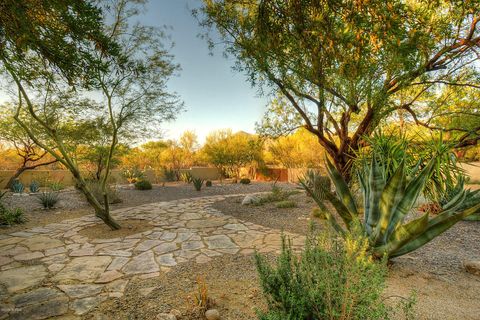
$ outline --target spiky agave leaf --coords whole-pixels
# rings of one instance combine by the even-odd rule
[[[379,209],[382,192],[385,186],[384,172],[380,168],[379,164],[374,156],[372,160],[369,178],[369,186],[370,190],[369,197],[369,209],[368,218],[365,222],[373,232],[369,236],[370,241],[374,244],[373,234],[376,227],[379,222],[380,216],[380,211]]]
[[[328,158],[325,159],[326,167],[330,178],[335,185],[335,190],[339,198],[347,209],[352,217],[358,216],[358,212],[356,204],[354,198],[351,193],[347,183],[345,181],[342,176]]]

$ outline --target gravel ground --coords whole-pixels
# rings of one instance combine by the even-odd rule
[[[256,318],[255,310],[265,308],[265,302],[260,290],[253,255],[246,256],[237,255],[218,257],[205,264],[182,264],[163,274],[159,277],[133,280],[126,289],[124,297],[117,299],[112,299],[102,304],[95,312],[84,317],[84,319],[155,319],[159,313],[168,313],[175,309],[179,313],[178,320],[204,319],[194,306],[194,295],[197,289],[197,279],[203,279],[208,287],[208,296],[214,300],[213,307],[219,311],[223,320],[250,320]]]
[[[239,219],[271,228],[299,234],[306,234],[309,228],[311,221],[318,225],[319,220],[311,217],[311,212],[316,206],[313,200],[302,192],[291,196],[288,198],[296,203],[296,208],[277,208],[275,203],[269,203],[259,206],[245,206],[240,204],[244,197],[232,197],[222,201],[217,202],[212,206],[216,209],[224,213],[235,217]]]

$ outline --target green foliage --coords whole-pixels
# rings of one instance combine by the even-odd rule
[[[213,35],[208,43],[213,47],[220,43],[228,57],[235,60],[235,69],[248,76],[253,86],[257,86],[262,94],[277,89],[273,108],[279,112],[266,112],[267,131],[285,133],[302,126],[315,136],[347,181],[351,176],[349,162],[364,143],[364,137],[368,137],[386,120],[398,122],[397,113],[403,113],[406,119],[422,127],[466,133],[455,140],[461,145],[475,144],[480,137],[478,126],[478,103],[474,93],[468,96],[459,93],[457,101],[448,101],[447,107],[461,103],[462,107],[434,113],[443,97],[438,94],[446,87],[451,90],[475,87],[480,73],[477,63],[480,58],[475,52],[480,32],[476,18],[480,13],[479,1],[395,1],[373,0],[362,2],[346,0],[328,1],[306,0],[204,0],[201,8],[196,11],[201,24]],[[451,122],[452,114],[475,114],[469,119],[477,125],[465,127]],[[274,113],[278,115],[277,119],[271,119]],[[444,121],[435,121],[442,116]],[[468,65],[462,61],[472,61]]]
[[[242,178],[241,180],[240,178],[240,183],[246,185],[250,184],[251,182],[251,180],[247,178]]]
[[[325,192],[331,192],[331,182],[328,176],[323,176],[318,170],[308,169],[299,180],[300,181],[316,194],[317,198],[325,200],[326,197]]]
[[[212,133],[206,137],[206,141],[201,151],[208,162],[220,169],[223,175],[235,178],[239,178],[241,168],[261,161],[262,157],[262,141],[255,136],[242,132],[234,133],[230,130],[221,130]]]
[[[405,220],[408,214],[412,210],[428,179],[435,167],[435,159],[429,161],[425,168],[416,170],[414,175],[406,175],[405,163],[401,163],[391,178],[386,180],[386,169],[374,156],[369,167],[358,177],[363,195],[363,229],[368,238],[372,253],[378,257],[385,255],[389,257],[396,257],[412,251],[422,246],[451,227],[457,222],[480,210],[480,202],[466,208],[462,207],[467,193],[461,189],[434,219],[429,219],[428,213],[407,222]],[[326,191],[326,199],[335,209],[349,231],[360,219],[359,206],[356,202],[346,182],[331,162],[327,158],[326,165],[330,177],[335,185],[336,195]],[[324,214],[325,218],[339,234],[346,235],[346,231],[328,211],[323,200],[317,197],[313,191],[306,184],[302,186],[309,192]]]
[[[295,202],[291,200],[284,200],[276,203],[276,207],[279,208],[293,208],[297,206],[296,202]]]
[[[257,202],[254,203],[254,205],[262,205],[267,203],[280,202],[288,200],[289,197],[294,194],[298,193],[299,192],[295,190],[289,191],[283,189],[283,188],[279,187],[274,184],[270,193],[260,196]]]
[[[201,191],[202,185],[203,187],[204,180],[200,178],[193,178],[192,180],[194,187],[196,191]]]
[[[64,189],[64,184],[59,181],[54,181],[49,184],[50,189],[55,192],[60,191]]]
[[[125,169],[122,174],[126,178],[129,183],[133,183],[133,184],[143,179],[144,177],[144,172],[137,167],[135,165],[134,167]]]
[[[24,223],[27,220],[25,219],[23,210],[19,208],[11,209],[6,208],[1,202],[0,205],[0,226],[11,226],[11,225]]]
[[[290,320],[353,319],[390,319],[388,309],[384,303],[381,295],[385,285],[387,270],[385,261],[377,262],[370,258],[368,251],[368,240],[350,235],[346,237],[344,241],[335,241],[327,236],[315,236],[309,235],[306,242],[305,249],[298,258],[292,249],[291,244],[283,235],[281,253],[273,267],[266,259],[257,253],[255,257],[261,286],[267,301],[268,309],[266,313],[259,312],[259,320]]]
[[[182,181],[186,183],[191,184],[193,181],[193,177],[191,173],[189,172],[185,172],[181,174],[181,181]]]
[[[34,181],[32,181],[29,187],[30,192],[33,193],[38,193],[40,190],[40,184],[38,182]]]
[[[178,171],[177,171],[173,169],[163,168],[162,174],[166,181],[171,182],[178,181]]]
[[[11,191],[15,193],[23,193],[23,192],[25,188],[22,182],[21,182],[17,179],[12,183],[11,187]]]
[[[42,192],[38,197],[38,198],[44,209],[52,209],[58,201],[59,199],[58,193],[56,192]]]
[[[445,197],[448,190],[454,188],[459,176],[463,175],[463,171],[459,166],[454,151],[454,145],[443,141],[442,135],[439,139],[419,137],[417,136],[407,138],[396,133],[385,134],[381,131],[377,131],[373,136],[365,139],[369,146],[361,150],[356,155],[353,165],[357,174],[362,172],[371,162],[374,155],[385,173],[385,179],[388,180],[393,176],[401,164],[404,163],[404,170],[408,176],[415,175],[415,171],[421,168],[426,167],[429,162],[433,161],[433,167],[431,172],[427,179],[423,193],[429,200],[438,202]]]
[[[207,180],[205,184],[207,188],[208,187],[211,187],[212,185],[212,181],[208,180]]]
[[[152,184],[147,180],[143,179],[138,181],[135,183],[135,189],[140,190],[151,190],[152,188]]]
[[[88,180],[87,182],[87,186],[99,203],[104,204],[104,198],[103,191],[101,185],[101,183],[97,180]],[[107,184],[106,187],[109,204],[112,204],[121,203],[122,201],[116,189]]]

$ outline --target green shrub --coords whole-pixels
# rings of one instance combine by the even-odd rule
[[[89,189],[93,194],[98,201],[102,204],[104,204],[104,200],[103,191],[100,182],[97,180],[90,180],[86,182]],[[112,204],[121,203],[122,201],[116,189],[107,184],[106,188],[109,202],[109,204]]]
[[[135,189],[140,190],[151,190],[152,188],[152,184],[147,180],[140,180],[135,183]]]
[[[171,169],[163,168],[162,173],[163,176],[167,182],[173,182],[178,180],[178,172],[175,170]]]
[[[251,180],[247,178],[242,178],[240,181],[241,184],[247,185],[251,183]]]
[[[291,195],[298,193],[298,191],[294,190],[290,191],[287,191],[273,184],[271,193],[269,193],[265,195],[260,196],[258,200],[254,205],[262,205],[266,203],[279,202],[287,200]]]
[[[276,205],[277,208],[293,208],[297,206],[295,202],[291,200],[282,200],[284,201],[277,202]]]
[[[11,226],[11,225],[24,223],[26,220],[24,213],[20,208],[10,209],[6,208],[1,202],[0,204],[0,225],[5,226]]]
[[[305,249],[299,257],[295,256],[290,243],[282,236],[282,251],[273,267],[264,256],[256,254],[256,264],[261,286],[267,301],[268,309],[265,313],[259,312],[259,320],[277,320],[296,319],[300,320],[341,319],[389,319],[388,307],[384,304],[381,294],[385,286],[385,280],[387,272],[386,261],[377,262],[372,259],[368,253],[368,240],[349,236],[343,241],[334,241],[326,236],[309,236],[307,238]]]
[[[212,185],[212,181],[208,180],[207,180],[205,184],[207,188],[208,187],[211,187]]]
[[[38,197],[38,198],[44,209],[52,209],[58,201],[58,193],[54,192],[42,192]]]
[[[11,191],[15,193],[23,193],[23,192],[25,188],[22,182],[21,182],[17,179],[15,180],[14,180],[11,186]]]
[[[123,175],[129,183],[133,183],[133,184],[143,179],[144,177],[144,172],[142,171],[137,167],[131,167],[133,168],[128,168],[123,171]]]
[[[38,182],[34,181],[32,181],[29,187],[30,192],[33,193],[38,193],[40,190],[40,186]]]
[[[331,192],[331,182],[329,176],[323,176],[318,170],[308,169],[304,174],[299,180],[304,184],[308,186],[310,190],[311,190],[316,194],[319,199],[325,199],[326,195],[326,192]]]
[[[50,183],[50,189],[55,192],[58,191],[62,190],[64,189],[64,185],[59,181],[55,181]]]
[[[203,179],[199,178],[193,178],[192,182],[193,182],[194,187],[196,191],[200,191],[203,185],[204,181]]]
[[[183,173],[182,173],[180,178],[182,179],[180,180],[186,183],[191,184],[193,181],[193,177],[191,173],[189,172],[185,172]]]

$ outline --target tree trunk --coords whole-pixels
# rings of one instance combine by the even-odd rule
[[[84,181],[80,178],[76,178],[79,188],[86,197],[89,204],[93,207],[95,211],[95,215],[99,218],[113,230],[117,230],[122,227],[111,217],[110,212],[108,207],[108,203],[103,206],[99,202],[87,187]]]

